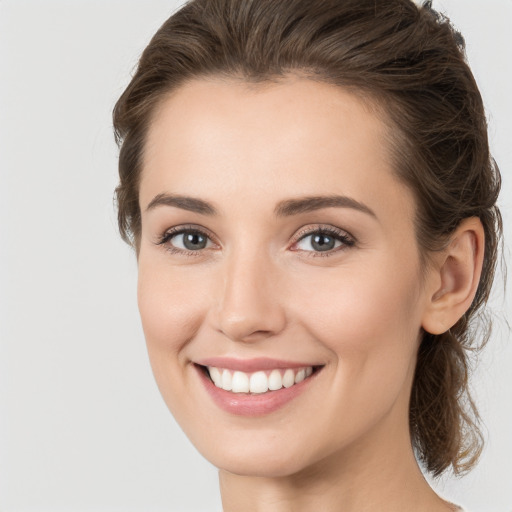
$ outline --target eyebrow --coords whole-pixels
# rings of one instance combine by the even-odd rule
[[[330,195],[326,196],[310,196],[285,200],[278,203],[274,211],[275,217],[288,217],[325,208],[335,207],[342,208],[350,208],[377,218],[376,214],[366,205],[350,197],[338,195]],[[146,211],[152,210],[158,206],[168,206],[175,207],[203,215],[214,216],[218,215],[217,209],[210,203],[201,199],[188,196],[177,195],[162,193],[154,197],[148,205]]]
[[[154,197],[148,205],[146,211],[152,210],[158,206],[170,206],[179,208],[204,215],[214,216],[218,214],[217,210],[209,203],[200,199],[187,196],[175,195],[161,193]]]
[[[333,207],[350,208],[364,213],[376,218],[376,214],[366,205],[350,197],[337,195],[330,195],[328,196],[312,196],[295,199],[291,199],[282,201],[276,206],[275,213],[276,217],[284,217],[296,215],[302,213],[309,212],[325,208]]]

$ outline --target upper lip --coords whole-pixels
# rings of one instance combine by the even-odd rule
[[[228,369],[236,371],[249,372],[253,372],[262,370],[296,368],[301,368],[317,366],[322,366],[318,364],[281,360],[280,359],[264,358],[240,359],[228,357],[211,357],[194,361],[197,365]]]

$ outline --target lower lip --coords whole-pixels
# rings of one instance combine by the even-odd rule
[[[301,382],[290,387],[259,394],[235,393],[216,387],[209,377],[207,376],[202,368],[196,365],[196,369],[206,389],[210,396],[217,405],[226,412],[241,416],[260,416],[272,413],[284,406],[304,391],[309,386],[311,381],[315,378],[319,370],[315,371],[312,375]]]

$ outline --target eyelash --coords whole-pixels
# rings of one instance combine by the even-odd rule
[[[300,231],[295,238],[293,245],[297,244],[309,236],[316,235],[323,235],[330,236],[343,244],[335,249],[327,251],[308,251],[295,249],[295,251],[307,253],[307,257],[328,257],[350,248],[356,244],[356,240],[346,232],[331,226],[319,226],[313,229],[310,228]],[[180,226],[167,230],[158,240],[155,245],[167,246],[164,248],[172,254],[177,254],[189,256],[201,256],[202,250],[185,250],[174,247],[169,243],[171,239],[180,234],[192,233],[201,235],[212,241],[212,237],[205,230],[192,226]]]

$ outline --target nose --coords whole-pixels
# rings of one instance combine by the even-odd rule
[[[285,312],[283,306],[283,290],[279,285],[279,272],[268,256],[261,254],[241,255],[234,255],[224,262],[216,309],[214,315],[214,321],[218,330],[231,340],[248,343],[266,339],[275,335],[283,330],[286,322]]]

